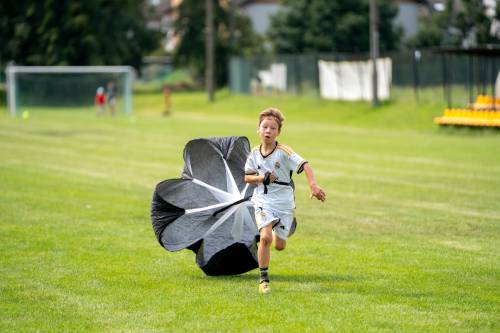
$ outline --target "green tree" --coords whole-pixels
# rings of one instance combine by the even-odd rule
[[[269,38],[273,43],[276,51],[282,53],[325,52],[337,51],[348,52],[365,52],[369,50],[369,9],[368,0],[285,0],[284,5],[288,8],[277,13],[272,19]],[[399,44],[399,38],[400,32],[391,23],[397,12],[397,7],[387,0],[378,1],[379,17],[380,49],[383,51],[396,49]]]
[[[233,36],[231,36],[230,25],[230,9],[226,2],[214,1],[214,30],[216,34],[215,41],[216,67],[216,81],[218,86],[226,85],[228,78],[228,60],[231,55],[243,55],[248,54],[262,50],[262,39],[253,32],[249,18],[245,16],[235,13],[234,18],[234,27]],[[199,78],[203,77],[205,69],[205,1],[193,0],[184,0],[180,5],[178,9],[178,18],[175,23],[175,34],[181,38],[178,46],[174,52],[174,63],[178,65],[191,67],[196,73]]]
[[[2,43],[0,50],[0,65],[12,60],[19,64],[28,65],[120,65],[127,64],[139,68],[144,54],[157,48],[160,36],[155,32],[150,31],[145,28],[144,7],[144,0],[113,1],[107,0],[95,0],[77,1],[55,0],[34,1],[26,0],[1,0],[0,5],[0,39]]]
[[[472,38],[472,44],[481,45],[500,42],[500,40],[497,35],[491,33],[492,25],[495,19],[500,21],[500,4],[496,5],[496,14],[493,18],[486,16],[486,8],[482,0],[462,0],[463,6],[463,10],[457,11],[452,23],[460,32],[458,35],[461,41]]]
[[[462,0],[461,6],[456,6],[456,2],[452,0],[447,0],[444,11],[435,13],[422,19],[420,23],[420,29],[416,36],[408,41],[408,46],[415,47],[450,46],[458,46],[466,44],[473,46],[500,43],[500,7],[498,4],[494,13],[490,16],[486,15],[486,8],[481,0]]]
[[[441,12],[436,12],[431,15],[424,16],[419,19],[420,26],[419,30],[415,36],[409,38],[406,42],[406,46],[410,48],[430,47],[442,45],[445,34],[446,27],[449,21],[450,17],[450,10],[447,5],[445,10]]]

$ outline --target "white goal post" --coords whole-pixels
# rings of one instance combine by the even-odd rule
[[[72,89],[77,90],[76,93],[82,93],[77,86],[84,76],[98,75],[103,86],[106,80],[114,80],[119,77],[124,77],[120,80],[120,84],[117,88],[117,94],[123,96],[123,111],[128,114],[132,112],[132,88],[134,73],[134,69],[129,66],[18,66],[10,64],[6,68],[6,81],[8,109],[12,116],[16,115],[19,108],[19,100],[22,96],[23,92],[19,82],[21,77],[30,76],[25,81],[31,80],[36,82],[37,78],[44,77],[46,87],[47,78],[54,74],[56,81],[62,77],[72,76],[72,74],[77,77],[71,82],[73,85]],[[92,96],[85,96],[86,99],[90,98],[92,103],[95,91],[95,83],[91,88],[87,87],[87,95],[92,94]],[[64,96],[67,99],[72,96]],[[67,84],[63,81],[62,85]],[[43,81],[40,85],[44,85]]]

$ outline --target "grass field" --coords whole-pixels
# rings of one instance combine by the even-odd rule
[[[212,331],[243,332],[329,331],[498,332],[500,328],[500,131],[440,130],[432,124],[432,117],[441,113],[441,105],[416,105],[409,94],[396,92],[394,101],[374,110],[364,103],[338,103],[285,96],[252,98],[219,93],[215,104],[207,105],[204,93],[180,93],[173,96],[174,112],[170,117],[161,117],[162,95],[140,95],[136,97],[134,117],[96,118],[93,110],[31,110],[28,120],[0,113],[0,332],[56,331]],[[168,253],[156,242],[149,218],[150,201],[155,184],[164,179],[178,177],[183,166],[182,148],[192,137],[246,135],[257,145],[256,118],[259,111],[270,104],[281,108],[287,117],[280,140],[290,145],[310,161],[319,183],[329,195],[325,204],[310,200],[304,176],[296,176],[298,229],[285,252],[273,251],[270,272],[273,292],[265,297],[257,293],[257,271],[233,277],[208,277],[195,265],[193,252]]]

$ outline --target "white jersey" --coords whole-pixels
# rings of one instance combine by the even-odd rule
[[[291,181],[292,172],[299,173],[303,171],[303,165],[308,162],[306,161],[289,147],[285,145],[277,143],[275,148],[268,156],[263,156],[260,150],[260,146],[253,148],[245,164],[245,175],[265,175],[266,172],[274,172],[278,179],[275,181],[286,185],[275,183],[267,184],[267,193],[265,193],[265,187],[261,182],[255,189],[252,197],[252,201],[256,207],[268,208],[280,211],[290,210],[295,208],[293,188],[289,184]]]

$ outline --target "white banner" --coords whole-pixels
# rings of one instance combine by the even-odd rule
[[[258,77],[262,88],[267,89],[279,91],[286,91],[287,87],[287,75],[286,77],[287,71],[286,64],[282,63],[275,63],[271,65],[269,70],[262,70],[258,72]]]
[[[348,100],[352,101],[357,100],[372,100],[372,78],[373,66],[371,60],[363,61],[352,61],[330,62],[319,60],[318,64],[319,68],[320,94],[323,99]],[[389,99],[390,93],[392,66],[391,58],[380,58],[376,61],[378,76],[378,96],[380,100]]]

